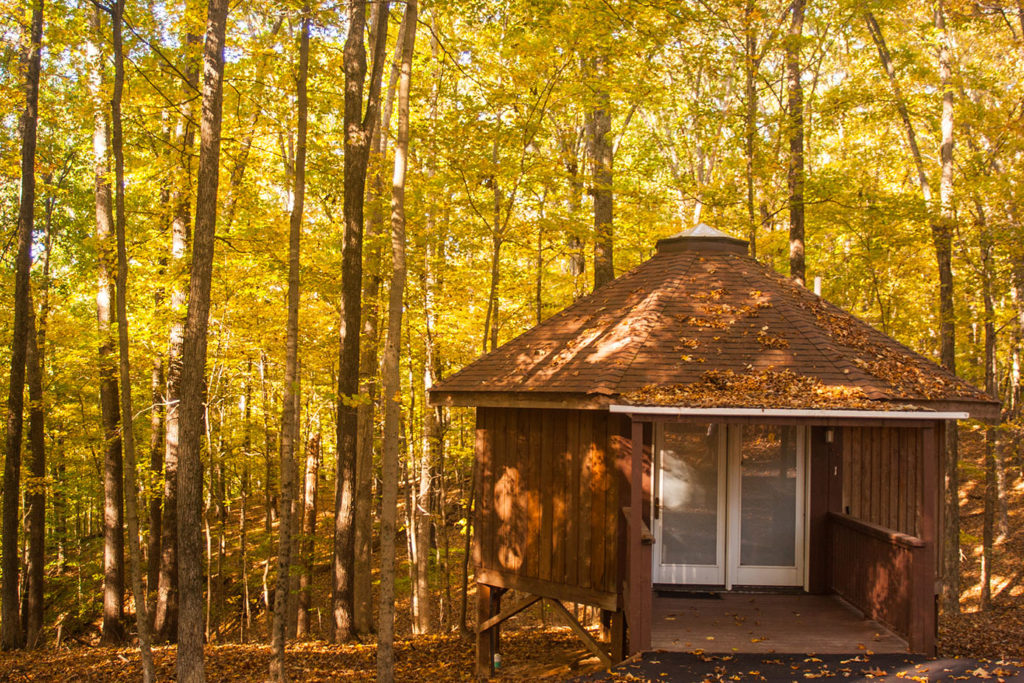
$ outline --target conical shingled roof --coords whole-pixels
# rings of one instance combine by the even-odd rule
[[[887,409],[910,403],[923,407],[957,407],[980,417],[991,417],[999,405],[983,393],[918,354],[748,256],[745,243],[703,224],[660,242],[655,256],[431,388],[432,401],[484,406],[495,398],[558,397],[569,406],[574,396],[598,405],[620,402],[772,408],[785,407],[772,392],[759,390],[757,382],[792,385],[783,394],[815,388],[821,399],[802,397],[802,408]],[[739,378],[746,378],[743,391],[725,391]],[[712,404],[696,390],[702,387],[716,395]]]

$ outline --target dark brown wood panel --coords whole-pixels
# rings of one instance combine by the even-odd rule
[[[920,474],[924,428],[901,426],[895,427],[846,427],[841,430],[843,483],[843,511],[853,518],[912,535],[918,533],[917,516],[922,494]]]
[[[557,557],[564,557],[565,539],[558,535],[553,534],[553,527],[556,510],[564,505],[564,491],[559,488],[555,479],[556,468],[553,436],[554,428],[554,416],[552,411],[544,411],[541,428],[538,432],[541,440],[539,445],[540,473],[538,484],[542,486],[545,481],[553,481],[554,492],[550,502],[540,495],[541,516],[540,538],[537,539],[540,552],[539,579],[545,581],[552,581],[553,564],[557,564]],[[548,538],[551,542],[543,542]]]
[[[627,417],[589,410],[552,410],[516,408],[478,408],[476,445],[479,507],[477,518],[478,578],[502,576],[503,585],[561,586],[558,595],[591,596],[589,604],[608,604],[608,593],[619,593],[619,514],[624,478],[619,461],[630,424]]]

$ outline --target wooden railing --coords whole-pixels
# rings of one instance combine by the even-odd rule
[[[934,578],[931,574],[930,549],[924,540],[833,512],[830,516],[830,577],[832,590],[870,617],[884,624],[906,638],[912,650],[925,651],[930,647],[935,628],[928,632],[928,622],[934,623]]]

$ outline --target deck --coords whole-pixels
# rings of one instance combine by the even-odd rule
[[[868,619],[835,596],[811,595],[720,593],[699,597],[654,595],[652,618],[652,648],[656,650],[679,651],[701,650],[711,653],[805,653],[816,654],[869,652],[874,653],[907,653],[907,643],[878,622]]]

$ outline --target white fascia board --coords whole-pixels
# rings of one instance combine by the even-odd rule
[[[941,412],[920,410],[916,411],[906,410],[882,411],[827,409],[820,410],[812,409],[729,408],[705,408],[662,406],[647,406],[614,404],[609,406],[609,412],[639,415],[689,416],[742,417],[782,417],[813,418],[846,418],[908,420],[964,420],[969,418],[968,412]]]

